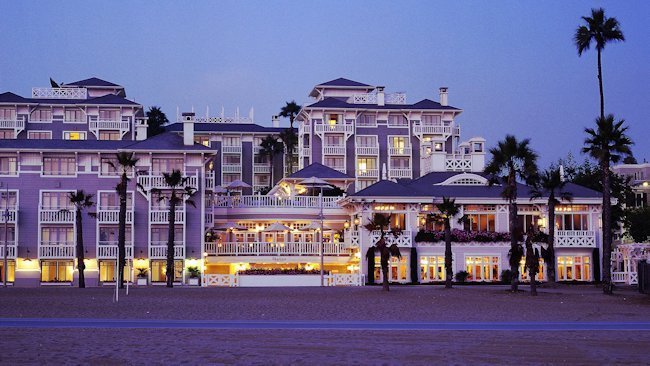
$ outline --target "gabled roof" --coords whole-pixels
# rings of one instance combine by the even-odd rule
[[[373,86],[359,82],[344,78],[339,78],[322,83],[321,83],[316,86],[332,86],[353,87],[359,87],[374,88]]]
[[[194,126],[195,132],[233,132],[264,133],[275,134],[283,131],[287,128],[275,127],[270,127],[262,126],[257,124],[235,123],[195,123]],[[183,132],[183,124],[180,122],[176,122],[164,127],[167,131],[178,132]]]
[[[129,100],[117,95],[112,94],[108,94],[103,96],[89,99],[79,102],[79,104],[103,104],[124,105],[140,105],[140,104]]]
[[[352,196],[359,197],[401,197],[422,196],[426,196],[426,194],[419,192],[415,189],[406,185],[387,180],[380,180],[379,182],[375,183],[356,193],[352,194]]]
[[[428,99],[424,99],[412,105],[411,104],[410,108],[415,109],[449,109],[456,110],[459,109],[451,106],[443,106],[439,103]]]
[[[436,102],[426,99],[423,100],[414,104],[386,104],[382,106],[375,104],[355,104],[347,102],[347,98],[335,97],[326,97],[326,98],[310,105],[306,106],[308,108],[336,108],[359,109],[373,109],[396,110],[410,109],[429,110],[461,110],[452,106],[443,106]]]
[[[93,77],[86,79],[77,81],[70,83],[65,84],[63,85],[79,86],[90,87],[94,86],[103,87],[114,87],[123,88],[120,85],[109,82],[105,80],[94,77]]]
[[[312,177],[315,177],[323,179],[354,179],[348,175],[319,163],[315,162],[300,170],[292,174],[287,177],[289,179],[304,179]]]
[[[174,151],[185,150],[196,150],[209,152],[214,150],[201,144],[195,143],[190,146],[184,145],[184,141],[183,137],[175,133],[167,132],[148,138],[145,140],[132,142],[132,143],[125,147],[131,150],[170,150]]]
[[[29,100],[16,94],[10,92],[6,92],[1,94],[0,95],[0,103],[29,103]]]
[[[125,105],[140,106],[140,104],[114,94],[108,94],[100,97],[85,99],[61,99],[39,98],[25,98],[10,92],[0,94],[0,103],[13,103],[36,104],[67,105]]]

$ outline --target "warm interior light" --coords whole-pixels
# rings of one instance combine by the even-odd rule
[[[367,163],[365,162],[360,162],[359,165],[360,172],[365,173],[367,170]]]
[[[354,220],[354,224],[357,225],[359,225],[360,221],[359,222],[359,218],[355,218]]]
[[[344,226],[347,230],[350,226],[349,221],[348,223],[347,220],[344,224]]]

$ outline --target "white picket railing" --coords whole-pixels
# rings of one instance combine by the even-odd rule
[[[223,154],[241,154],[242,152],[242,146],[240,145],[222,145],[221,152]]]
[[[7,241],[7,258],[10,259],[14,259],[16,258],[17,248],[15,241],[11,240],[13,241]],[[4,251],[4,241],[0,241],[0,259],[4,259],[5,252]]]
[[[25,127],[25,119],[26,118],[22,117],[21,118],[11,119],[0,119],[0,129],[8,129],[23,130]]]
[[[167,255],[167,241],[151,241],[149,248],[149,259],[166,259]],[[174,241],[174,258],[185,258],[185,246],[183,241]]]
[[[161,175],[139,175],[138,178],[138,183],[147,191],[153,188],[160,189],[169,189],[169,187],[166,183],[164,177]],[[198,175],[183,175],[188,178],[186,185],[198,190]]]
[[[1,208],[0,209],[0,224],[5,222],[5,214],[7,214],[7,223],[16,223],[17,216],[17,209],[15,208],[9,208],[8,210]],[[0,240],[0,244],[2,243]]]
[[[388,174],[390,179],[391,178],[411,178],[412,174],[412,170],[410,169],[389,169]]]
[[[115,259],[118,257],[119,249],[116,241],[99,241],[97,244],[97,259]],[[127,241],[125,244],[125,250],[126,258],[133,259],[133,254],[134,248],[131,242]]]
[[[87,90],[84,88],[57,88],[37,87],[33,87],[32,90],[32,98],[57,99],[87,99]]]
[[[596,247],[596,242],[595,231],[589,230],[558,230],[555,234],[555,247],[587,247],[592,248]]]
[[[92,121],[92,119],[89,123],[89,129],[92,130],[102,129],[115,130],[123,130],[128,131],[130,128],[130,121],[114,120],[98,120]]]
[[[445,162],[445,169],[448,171],[472,171],[472,163],[471,156],[447,155]]]
[[[223,164],[222,167],[222,172],[225,173],[240,173],[242,170],[242,165],[240,164]]]
[[[239,274],[203,274],[203,287],[239,287],[240,276]],[[364,282],[363,277],[356,273],[344,273],[340,274],[325,274],[325,286],[363,286]]]
[[[301,151],[300,157],[310,157],[311,155],[311,148],[309,147],[303,147]]]
[[[323,154],[326,155],[345,155],[346,153],[346,146],[344,145],[324,145],[323,148]]]
[[[351,124],[337,124],[315,123],[315,133],[345,133],[350,134],[354,133],[354,126]]]
[[[169,222],[169,210],[150,210],[150,223],[155,224],[165,224]],[[174,214],[174,221],[177,223],[181,223],[185,221],[185,210],[177,210]]]
[[[357,170],[357,177],[370,177],[375,178],[379,177],[379,169],[370,169],[360,170],[361,169]]]
[[[254,164],[253,167],[253,173],[258,173],[256,174],[265,173],[269,173],[271,172],[271,168],[270,164]]]
[[[41,223],[74,223],[75,217],[75,213],[74,209],[67,210],[57,209],[41,209],[39,215]]]
[[[338,273],[336,274],[329,274],[325,276],[326,286],[363,286],[362,277],[357,273]]]
[[[210,172],[206,172],[205,183],[205,189],[208,190],[213,190],[215,186],[215,175],[214,171],[208,171]]]
[[[75,244],[72,242],[41,242],[38,248],[38,254],[39,258],[44,259],[54,258],[58,259],[61,258],[70,259],[75,258],[76,251],[75,248]]]
[[[272,208],[320,208],[320,200],[319,196],[295,196],[292,198],[285,198],[273,196],[259,195],[239,195],[237,196],[221,196],[215,198],[215,207],[226,207],[249,208],[261,207]],[[323,208],[330,209],[340,208],[336,202],[340,197],[322,197]]]
[[[415,123],[413,127],[413,131],[415,135],[451,135],[453,127],[450,125],[428,125],[426,124],[424,125],[420,123]]]
[[[407,156],[411,154],[411,147],[410,145],[406,145],[403,147],[389,147],[388,151],[389,155],[396,156]]]
[[[108,210],[99,208],[97,212],[97,219],[99,223],[119,223],[119,210]],[[126,212],[126,223],[128,224],[133,223],[133,217],[134,213],[132,209],[128,209]]]
[[[412,247],[412,231],[402,231],[396,238],[393,234],[387,233],[385,235],[385,240],[388,245],[396,244],[401,247]],[[370,234],[370,242],[374,244],[380,239],[381,235],[381,231],[372,231]]]
[[[229,287],[238,287],[238,276],[235,274],[203,274],[203,286]]]
[[[209,255],[240,256],[284,256],[288,255],[305,256],[316,256],[320,255],[320,249],[317,242],[290,242],[286,243],[250,242],[233,242],[219,243],[211,242],[205,244],[205,252]],[[337,256],[350,254],[344,243],[324,243],[324,255],[332,255]]]
[[[356,149],[356,155],[367,155],[374,156],[379,155],[379,149],[378,145],[376,146],[358,146],[357,144]]]

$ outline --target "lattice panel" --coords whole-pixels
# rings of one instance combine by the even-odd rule
[[[561,237],[555,236],[555,247],[595,247],[596,245],[595,241],[595,237],[591,236],[559,236]]]
[[[333,274],[326,276],[327,286],[361,286],[361,283],[359,274]]]
[[[228,274],[205,274],[203,277],[203,282],[205,286],[228,287],[237,287],[238,285],[237,276]]]
[[[445,164],[446,170],[451,171],[471,171],[472,166],[471,161],[472,160],[466,159],[446,159]]]

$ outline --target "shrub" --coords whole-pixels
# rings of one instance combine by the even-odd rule
[[[510,284],[512,280],[512,272],[508,269],[501,271],[501,277],[500,279],[503,284]]]
[[[452,242],[506,242],[510,241],[510,234],[507,232],[470,231],[456,229],[451,230],[451,238]],[[437,242],[444,241],[444,231],[427,231],[421,230],[416,234],[415,241],[418,242]]]
[[[455,278],[456,282],[461,283],[465,283],[468,277],[469,277],[469,273],[466,271],[460,271],[455,274]]]
[[[188,273],[189,271],[190,277],[191,278],[196,278],[200,277],[200,271],[198,267],[194,266],[191,266],[187,268]]]

